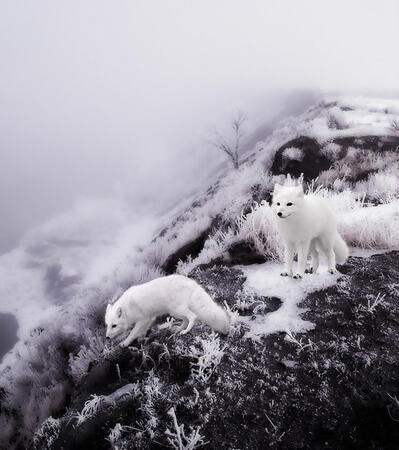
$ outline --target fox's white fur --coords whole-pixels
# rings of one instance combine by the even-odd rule
[[[324,199],[316,195],[304,195],[302,186],[286,187],[276,184],[274,190],[272,207],[276,216],[277,227],[285,245],[285,265],[281,276],[291,276],[294,254],[298,253],[297,273],[292,277],[301,278],[305,271],[307,257],[310,251],[312,259],[311,268],[306,272],[316,273],[319,263],[319,253],[320,249],[326,256],[328,261],[328,269],[331,274],[336,272],[335,263],[343,264],[349,256],[348,247],[338,232],[336,220],[327,203]]]
[[[178,331],[184,334],[190,331],[197,319],[207,324],[218,332],[227,334],[229,330],[230,320],[227,312],[217,305],[201,286],[193,280],[181,275],[171,275],[155,279],[149,282],[128,288],[114,304],[108,304],[105,315],[106,331],[106,338],[114,338],[134,326],[129,335],[120,345],[126,347],[135,339],[146,334],[156,317],[164,314],[168,314],[183,321]]]

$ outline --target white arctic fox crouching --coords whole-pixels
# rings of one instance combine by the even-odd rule
[[[229,330],[230,320],[227,312],[217,305],[201,286],[193,280],[181,275],[171,275],[155,279],[149,282],[129,288],[123,294],[114,304],[108,304],[105,315],[106,331],[106,338],[114,338],[134,326],[129,335],[120,345],[125,348],[135,339],[145,334],[157,316],[169,314],[184,321],[178,330],[183,334],[189,332],[197,319],[207,324],[215,330],[222,333],[227,334]]]
[[[281,276],[291,276],[294,254],[298,252],[298,263],[297,272],[292,278],[301,278],[305,271],[307,257],[310,250],[312,259],[311,267],[307,272],[316,273],[319,263],[319,250],[326,254],[328,262],[328,269],[330,273],[336,273],[335,264],[344,264],[349,254],[348,247],[338,232],[335,218],[324,199],[315,195],[304,195],[302,186],[286,187],[276,184],[274,190],[272,207],[276,215],[277,226],[285,246],[285,265]]]

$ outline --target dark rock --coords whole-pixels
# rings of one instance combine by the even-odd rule
[[[332,162],[329,158],[321,152],[321,146],[316,140],[305,136],[301,136],[290,141],[280,148],[276,153],[271,170],[272,175],[289,174],[296,178],[303,174],[306,182],[317,177],[321,171],[326,170],[330,167]],[[285,150],[292,147],[298,149],[303,153],[301,159],[291,159],[284,154]]]
[[[234,265],[239,264],[245,265],[262,263],[266,261],[265,257],[257,252],[255,248],[250,243],[246,242],[240,242],[233,245],[229,250],[229,254],[231,258],[230,263]]]
[[[399,136],[363,136],[360,138],[358,137],[348,136],[334,139],[333,142],[338,145],[342,146],[344,151],[341,157],[345,156],[346,152],[349,147],[356,147],[356,148],[378,152],[397,151],[397,147],[399,146]]]
[[[174,253],[169,256],[162,268],[166,274],[171,274],[175,272],[179,260],[185,261],[190,254],[193,259],[200,253],[204,246],[204,244],[210,232],[210,229],[208,229],[203,232],[195,239],[189,242]]]

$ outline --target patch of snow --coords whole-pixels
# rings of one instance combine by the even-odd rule
[[[378,98],[359,96],[354,97],[348,96],[341,96],[334,98],[326,98],[326,101],[336,101],[339,107],[349,107],[356,110],[363,110],[388,114],[395,114],[399,115],[399,100],[390,98]]]
[[[305,274],[302,280],[298,280],[288,277],[282,277],[280,274],[282,267],[281,263],[269,262],[260,265],[256,264],[248,266],[239,266],[247,278],[243,288],[252,293],[265,297],[277,297],[283,302],[279,309],[265,315],[257,315],[254,321],[249,318],[243,318],[243,320],[249,328],[245,335],[246,338],[251,338],[257,340],[262,336],[269,335],[274,333],[283,332],[288,330],[293,333],[305,332],[314,328],[314,324],[301,318],[300,315],[307,310],[298,306],[310,293],[324,289],[335,284],[340,274],[333,275],[327,272],[327,267],[321,265],[317,274]]]
[[[301,161],[303,157],[303,152],[301,149],[294,147],[288,147],[290,148],[286,148],[283,153],[283,157],[287,159]]]

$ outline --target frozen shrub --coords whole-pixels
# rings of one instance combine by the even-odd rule
[[[395,174],[391,168],[391,172],[379,172],[371,174],[366,181],[362,181],[356,184],[354,188],[354,191],[365,195],[372,200],[383,203],[387,203],[391,202],[399,197],[399,179],[398,175],[399,171],[397,169]]]
[[[398,166],[398,155],[394,152],[377,153],[371,150],[366,150],[353,147],[349,147],[346,156],[334,162],[331,168],[320,173],[319,178],[320,183],[326,186],[330,186],[334,183],[336,179],[347,179],[355,180],[371,172],[375,172],[383,170],[387,170]]]
[[[259,204],[256,203],[248,214],[239,216],[236,220],[238,228],[236,240],[249,242],[253,244],[258,253],[269,259],[279,259],[282,254],[282,250],[279,236],[274,221],[274,214],[270,206],[264,201]]]
[[[339,229],[348,245],[363,248],[399,249],[399,201],[397,200],[389,204],[355,210],[342,215],[340,219]]]
[[[81,412],[77,412],[76,417],[77,421],[76,425],[79,426],[87,420],[95,416],[102,407],[104,402],[105,397],[101,395],[99,396],[95,395],[92,395],[90,400],[86,401],[84,406]]]
[[[60,429],[61,424],[59,419],[55,419],[51,416],[46,419],[34,435],[33,439],[34,447],[41,450],[52,450],[53,446],[59,435]]]
[[[165,433],[167,437],[168,442],[173,449],[182,450],[193,450],[197,448],[205,445],[204,438],[200,433],[200,427],[193,429],[191,428],[190,434],[186,435],[184,428],[184,424],[179,425],[177,419],[175,411],[173,407],[167,413],[172,417],[174,429],[174,431],[167,429]]]
[[[196,362],[192,363],[193,368],[192,371],[192,377],[196,380],[203,382],[208,382],[210,378],[220,363],[226,347],[221,347],[220,339],[213,331],[206,340],[197,336],[196,339],[196,343],[200,345],[200,349],[194,345],[190,346],[190,356],[196,360]]]
[[[87,374],[90,364],[98,360],[99,357],[104,350],[105,346],[104,336],[99,334],[93,334],[90,330],[85,330],[84,337],[87,344],[83,344],[80,348],[76,356],[71,354],[69,358],[69,372],[76,383],[78,382]]]
[[[321,153],[323,154],[332,161],[336,160],[338,157],[341,150],[341,146],[332,142],[329,142],[321,148]]]
[[[112,448],[116,450],[120,449],[120,442],[123,433],[126,433],[131,431],[135,429],[134,428],[130,426],[123,426],[119,423],[117,423],[110,431],[107,439],[110,443]]]

